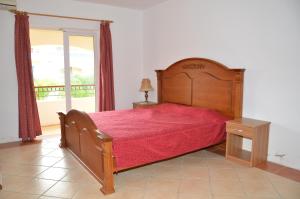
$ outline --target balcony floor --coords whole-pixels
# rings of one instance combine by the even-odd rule
[[[53,125],[49,126],[42,126],[42,135],[51,135],[60,134],[60,125]]]

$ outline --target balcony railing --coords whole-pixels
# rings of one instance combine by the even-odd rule
[[[34,87],[37,100],[49,99],[54,98],[54,99],[63,98],[65,97],[65,86],[63,85],[56,85],[54,86],[36,86]],[[71,96],[76,98],[87,97],[95,96],[95,85],[93,84],[84,84],[80,85],[71,85]]]

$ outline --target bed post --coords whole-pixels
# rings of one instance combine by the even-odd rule
[[[157,97],[158,103],[162,103],[162,94],[161,96],[162,88],[161,90],[162,84],[162,76],[163,70],[155,70],[157,75]]]
[[[102,186],[101,190],[106,196],[106,194],[110,194],[115,192],[114,187],[113,170],[114,166],[113,164],[112,145],[112,140],[108,140],[110,141],[106,141],[102,142],[102,147],[103,161],[104,177]]]
[[[234,93],[235,91],[234,97],[235,95],[234,103],[235,103],[233,107],[234,107],[233,114],[234,114],[234,118],[240,118],[242,117],[243,103],[243,91],[244,73],[245,69],[241,69],[239,70],[235,70],[237,71],[236,73],[234,83],[235,81],[235,88]]]
[[[66,143],[65,128],[65,117],[66,115],[64,113],[60,112],[58,112],[59,117],[60,121],[61,133],[61,138],[60,142],[61,141],[59,146],[62,148],[63,148],[67,147]]]

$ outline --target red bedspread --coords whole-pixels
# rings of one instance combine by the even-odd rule
[[[116,158],[116,164],[117,170],[124,168],[132,167],[172,157],[215,144],[225,139],[225,121],[229,119],[214,111],[206,109],[173,104],[162,104],[149,108],[144,108],[96,113],[89,114],[97,126],[99,130],[109,135],[113,138],[113,153]]]

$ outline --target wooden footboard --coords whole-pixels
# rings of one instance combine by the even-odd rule
[[[114,181],[113,177],[114,167],[114,161],[112,153],[112,138],[109,136],[99,131],[94,123],[91,119],[86,113],[75,110],[71,110],[66,114],[59,112],[58,114],[60,119],[61,125],[61,142],[60,147],[64,148],[68,148],[75,156],[97,179],[102,185],[101,191],[105,194],[109,194],[114,192]]]

